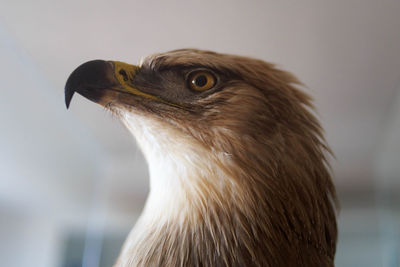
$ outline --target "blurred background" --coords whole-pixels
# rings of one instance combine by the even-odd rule
[[[332,162],[341,208],[338,218],[340,230],[336,266],[400,266],[400,10],[400,0],[284,1],[106,1],[0,0],[0,257],[2,266],[83,267],[111,266],[117,256],[123,241],[138,217],[148,193],[148,174],[146,164],[132,137],[117,119],[100,107],[79,96],[74,97],[69,111],[65,108],[63,90],[66,79],[75,67],[91,59],[112,59],[136,64],[143,55],[175,49],[191,47],[249,56],[272,62],[294,73],[309,87],[308,92],[313,95],[328,141],[337,157]]]

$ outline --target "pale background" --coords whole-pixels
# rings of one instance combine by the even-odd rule
[[[0,0],[0,266],[16,267],[25,266],[56,267],[84,266],[88,267],[111,266],[125,236],[132,226],[141,210],[148,192],[147,170],[146,165],[131,136],[115,118],[100,107],[79,96],[74,97],[69,112],[65,108],[63,94],[64,84],[71,71],[80,64],[91,59],[112,59],[136,64],[143,55],[175,49],[190,47],[251,56],[273,62],[297,75],[310,89],[329,142],[337,157],[332,164],[341,204],[339,219],[340,234],[336,262],[336,266],[400,266],[400,52],[400,0],[356,1],[352,0],[326,1],[84,1],[77,0],[61,1],[46,0],[36,1]]]

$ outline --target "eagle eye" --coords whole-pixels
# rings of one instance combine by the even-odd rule
[[[188,77],[188,84],[191,89],[197,91],[205,91],[210,89],[216,84],[216,80],[215,76],[211,73],[207,71],[196,71],[191,73],[190,73]]]

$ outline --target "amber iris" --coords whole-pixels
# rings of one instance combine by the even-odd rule
[[[190,88],[196,91],[205,91],[211,89],[215,84],[216,80],[213,74],[209,72],[205,71],[197,71],[199,72],[194,72],[189,75],[188,81]]]

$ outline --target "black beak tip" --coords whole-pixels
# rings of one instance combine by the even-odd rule
[[[76,86],[73,81],[74,80],[73,75],[74,77],[73,73],[72,73],[67,80],[64,91],[65,93],[65,100],[66,108],[68,109],[70,105],[70,103],[74,94],[76,90]]]
[[[67,86],[65,89],[65,100],[66,108],[68,109],[70,105],[70,103],[74,94],[74,91],[72,90],[68,90]]]
[[[79,83],[79,76],[81,75],[76,75],[80,72],[77,72],[78,67],[77,69],[72,72],[68,78],[64,89],[65,96],[65,100],[66,108],[68,109],[70,105],[72,98],[76,90]]]

